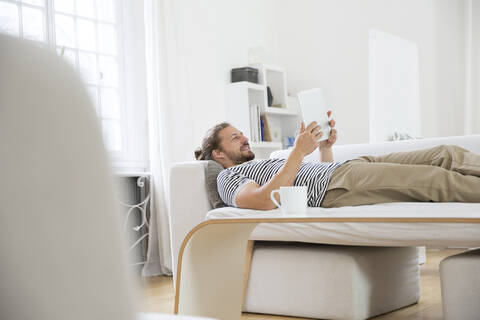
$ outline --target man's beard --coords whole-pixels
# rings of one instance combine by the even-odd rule
[[[228,152],[228,153],[224,151],[231,161],[236,165],[238,165],[254,159],[255,158],[255,154],[250,150],[248,152],[244,153],[241,152],[241,151],[238,153],[232,153]]]

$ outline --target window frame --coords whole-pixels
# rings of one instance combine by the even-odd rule
[[[116,121],[120,127],[121,147],[119,151],[107,150],[111,164],[115,171],[134,170],[148,170],[148,154],[147,133],[146,122],[138,121],[142,116],[131,119],[137,108],[131,101],[135,101],[135,98],[126,96],[131,95],[127,89],[127,79],[125,36],[125,19],[129,19],[125,11],[127,5],[124,0],[112,0],[115,8],[115,21],[106,21],[98,17],[98,7],[95,5],[95,18],[80,16],[75,8],[73,14],[55,10],[55,0],[44,0],[44,7],[15,0],[1,0],[1,2],[17,5],[18,11],[18,38],[33,42],[49,49],[57,55],[61,56],[58,50],[70,49],[75,53],[75,71],[80,74],[80,68],[79,53],[95,54],[97,66],[96,73],[96,84],[90,83],[82,78],[86,89],[90,87],[95,88],[97,95],[94,105],[96,113],[100,122],[103,137],[104,121]],[[44,41],[31,40],[24,38],[24,27],[22,10],[24,6],[42,10],[43,17]],[[72,18],[74,23],[74,46],[70,47],[57,44],[55,19],[56,13]],[[104,88],[112,88],[117,91],[120,119],[102,117],[101,93]],[[78,44],[78,18],[93,22],[95,26],[95,50],[91,51],[80,48]],[[100,71],[100,59],[103,56],[115,58],[118,68],[118,83],[114,86],[107,85],[102,83],[99,75]],[[105,24],[113,26],[116,32],[116,54],[100,52],[99,47],[99,24]],[[146,106],[141,111],[146,114]],[[81,0],[75,0],[74,7],[76,2]],[[136,108],[130,111],[129,108]]]

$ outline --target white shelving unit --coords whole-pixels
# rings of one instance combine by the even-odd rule
[[[252,150],[256,155],[257,159],[268,159],[271,152],[285,148],[284,142],[286,137],[294,137],[300,125],[299,112],[297,97],[287,97],[286,74],[284,69],[279,67],[261,64],[249,65],[259,70],[259,83],[241,82],[231,83],[226,86],[225,102],[226,114],[226,120],[243,132],[249,139]],[[266,116],[272,136],[272,142],[252,141],[252,131],[250,127],[250,105],[259,105],[261,114]],[[273,100],[272,105],[282,105],[282,107],[276,107],[268,106],[267,91],[267,86],[269,87],[273,96]]]
[[[265,107],[264,109],[264,113],[268,115],[279,115],[292,116],[296,116],[298,115],[298,111],[293,109],[283,108],[269,107]]]
[[[250,144],[252,148],[261,148],[278,150],[282,148],[282,143],[280,142],[275,142],[257,141],[251,141]]]

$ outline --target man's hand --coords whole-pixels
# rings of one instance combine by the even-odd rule
[[[319,145],[320,150],[322,149],[326,149],[331,148],[336,141],[337,139],[337,130],[334,128],[336,123],[334,119],[329,120],[329,124],[331,128],[330,134],[328,139],[320,142]],[[329,110],[327,113],[327,116],[330,117],[332,113],[333,112]]]
[[[319,125],[314,121],[305,128],[305,123],[303,122],[301,123],[300,134],[297,136],[293,150],[295,152],[299,153],[303,157],[313,152],[319,145],[318,141],[322,135],[321,129]]]

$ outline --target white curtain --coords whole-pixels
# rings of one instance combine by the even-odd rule
[[[176,76],[172,66],[176,65],[170,61],[175,58],[174,27],[173,21],[169,21],[169,13],[173,12],[173,4],[168,0],[145,0],[144,4],[145,20],[145,32],[148,92],[149,144],[150,166],[152,174],[152,211],[150,224],[149,251],[149,259],[143,270],[142,276],[151,276],[161,274],[171,275],[172,271],[168,209],[168,148],[168,113],[167,106],[171,104],[176,95],[171,93],[176,91],[171,81],[166,80]]]

